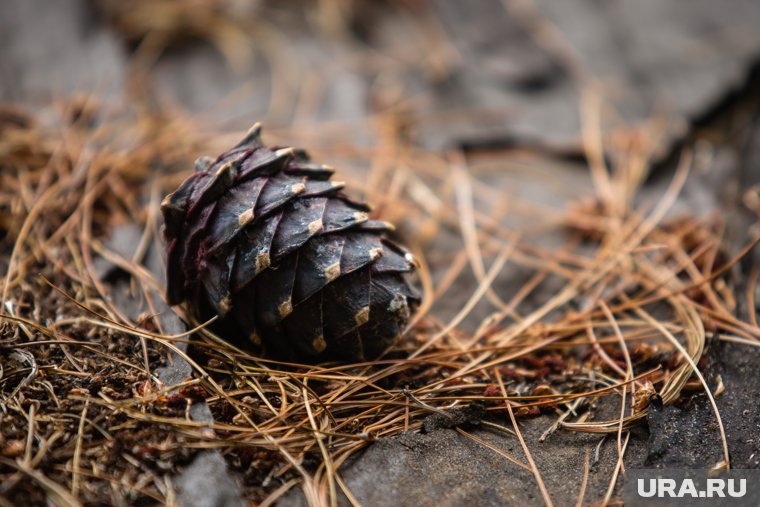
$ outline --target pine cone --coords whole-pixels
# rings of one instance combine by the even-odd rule
[[[197,319],[203,322],[218,314],[215,330],[230,341],[248,344],[278,357],[360,360],[376,357],[399,336],[420,298],[404,277],[415,268],[412,255],[385,237],[392,225],[368,218],[369,206],[351,200],[342,193],[343,183],[329,181],[333,171],[327,166],[310,163],[306,153],[292,148],[268,148],[261,143],[258,123],[237,146],[219,156],[215,161],[205,157],[196,161],[196,172],[162,202],[168,251],[167,268],[167,301],[173,305],[184,302]]]

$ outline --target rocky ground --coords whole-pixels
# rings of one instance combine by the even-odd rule
[[[682,146],[710,152],[710,163],[691,174],[673,212],[724,215],[726,248],[735,254],[754,237],[753,216],[742,198],[746,190],[760,183],[760,39],[756,35],[760,4],[751,1],[597,2],[587,0],[518,2],[512,1],[349,2],[353,12],[316,11],[303,1],[274,6],[258,1],[239,15],[253,20],[248,49],[236,51],[208,36],[172,42],[160,51],[145,43],[138,24],[124,26],[110,2],[11,0],[0,6],[0,100],[42,109],[56,98],[86,90],[138,109],[141,101],[162,100],[205,121],[210,128],[243,129],[255,119],[276,130],[312,124],[326,137],[331,126],[361,124],[391,105],[402,109],[408,143],[436,152],[460,147],[492,187],[556,207],[591,190],[582,149],[582,111],[595,100],[588,90],[597,90],[614,105],[616,114],[607,119],[616,126],[640,126],[655,116],[662,124],[657,163],[646,184],[642,200],[660,195],[673,173]],[[424,431],[379,441],[344,466],[342,477],[363,505],[534,505],[543,501],[533,474],[431,417]],[[652,408],[646,421],[630,434],[625,467],[710,467],[721,460],[717,426],[706,396],[696,390],[674,405]],[[604,499],[617,458],[616,438],[558,431],[539,441],[557,417],[544,415],[524,420],[521,430],[555,505],[575,505],[588,462],[587,503]],[[721,382],[726,389],[718,399],[734,468],[760,468],[760,356],[756,348],[709,338],[705,373],[711,386]],[[188,505],[241,505],[238,478],[216,451],[201,452],[178,480],[181,503]],[[463,426],[469,433],[523,460],[519,441],[475,422]],[[504,149],[524,149],[533,155],[520,171],[489,171]],[[473,277],[433,310],[443,320],[456,313],[477,284]],[[756,249],[730,271],[737,295],[747,292],[749,274],[760,260]],[[498,278],[496,292],[513,295],[525,280],[518,271]],[[160,374],[165,383],[188,376],[188,366],[179,359]],[[471,329],[490,309],[480,304],[461,327]],[[376,141],[359,127],[345,144],[368,144]],[[283,505],[303,504],[302,494],[296,489],[281,499]],[[212,416],[200,404],[192,416],[199,421]],[[741,317],[755,312],[737,297]],[[536,305],[547,294],[535,293]],[[180,321],[165,323],[182,330]]]

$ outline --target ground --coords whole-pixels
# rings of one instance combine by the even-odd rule
[[[255,121],[261,121],[272,142],[307,147],[317,158],[345,168],[341,175],[359,191],[378,199],[376,211],[399,225],[398,234],[425,257],[434,284],[442,284],[466,242],[467,191],[475,195],[473,212],[486,262],[479,273],[471,254],[460,257],[465,267],[431,309],[429,327],[436,331],[454,318],[480,284],[503,245],[520,234],[521,256],[529,260],[531,248],[558,252],[580,234],[560,216],[579,205],[594,206],[602,184],[590,166],[637,167],[636,148],[647,153],[646,170],[617,169],[644,176],[640,186],[620,175],[610,195],[625,196],[625,184],[638,189],[629,208],[651,210],[678,177],[685,152],[694,158],[685,183],[664,219],[672,231],[681,216],[715,234],[716,265],[733,258],[757,237],[756,187],[760,182],[760,42],[755,34],[760,8],[756,2],[550,1],[308,2],[198,2],[185,15],[138,1],[126,10],[120,2],[72,0],[56,2],[12,0],[1,8],[0,99],[44,122],[68,96],[83,96],[110,109],[111,116],[161,110],[156,130],[187,141],[148,155],[162,191],[190,172],[189,161],[203,149],[218,151]],[[604,435],[558,430],[541,439],[559,415],[551,410],[519,417],[521,433],[546,489],[543,494],[519,439],[486,423],[511,427],[509,415],[494,405],[488,415],[453,423],[440,413],[424,413],[414,430],[384,437],[349,458],[341,469],[342,481],[362,505],[534,505],[550,499],[557,505],[574,505],[582,491],[586,503],[618,498],[625,475],[618,465],[618,432]],[[760,420],[757,412],[759,356],[756,345],[727,340],[725,336],[760,338],[753,315],[759,250],[751,248],[726,272],[714,289],[743,326],[700,312],[706,335],[701,365],[722,417],[732,468],[760,467]],[[705,391],[693,377],[673,403],[651,403],[646,418],[626,433],[625,468],[709,468],[724,461],[719,428]],[[152,499],[189,505],[239,505],[282,490],[281,505],[302,505],[307,497],[289,478],[250,472],[269,458],[245,459],[223,447],[175,455],[167,473],[173,486]],[[160,287],[154,287],[156,308],[148,309],[110,257],[94,253],[94,265],[112,304],[135,322],[156,309],[165,334],[182,333],[186,325],[161,302]],[[445,339],[466,341],[503,301],[512,301],[537,272],[519,258],[500,271],[489,291]],[[136,251],[152,197],[148,183],[134,199],[139,220],[105,219],[108,226],[94,234],[110,249],[130,259]],[[164,386],[178,385],[194,375],[180,348],[179,353],[151,352],[150,362]],[[526,297],[503,324],[517,325],[561,291],[563,281],[550,276]],[[189,408],[193,422],[232,422],[212,397],[201,398]],[[143,259],[146,268],[161,280],[163,246],[157,234]],[[597,401],[589,421],[618,418],[617,396]],[[26,498],[16,488],[21,472],[1,469],[11,480],[0,492],[12,499]],[[519,379],[507,387],[526,394],[542,382]],[[3,436],[27,434],[4,418]],[[134,337],[113,349],[117,355],[134,346]],[[2,267],[5,274],[12,244],[6,242]],[[555,311],[544,316],[546,325],[563,317]],[[595,149],[597,121],[605,143]],[[2,387],[14,395],[19,377]],[[10,362],[10,341],[2,357]],[[584,299],[571,300],[582,311]],[[411,160],[413,171],[398,165]],[[403,195],[411,205],[391,199]]]

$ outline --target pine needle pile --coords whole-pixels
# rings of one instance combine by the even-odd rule
[[[459,421],[462,410],[477,416],[484,428],[509,434],[522,445],[526,461],[494,447],[493,451],[533,474],[543,495],[548,495],[519,428],[523,419],[548,414],[555,422],[546,430],[609,433],[618,439],[619,462],[610,482],[609,498],[622,465],[630,428],[643,421],[651,403],[674,404],[684,391],[704,390],[716,406],[699,368],[710,339],[758,345],[758,324],[737,319],[737,300],[727,274],[751,245],[732,258],[723,250],[719,217],[697,218],[669,213],[689,175],[691,156],[685,151],[666,191],[654,202],[638,202],[637,192],[648,173],[651,151],[642,139],[615,154],[616,166],[608,169],[590,149],[592,191],[558,211],[514,196],[508,211],[474,168],[466,170],[461,153],[443,157],[382,137],[396,119],[382,118],[378,148],[370,150],[325,142],[318,147],[320,160],[346,160],[341,177],[356,185],[386,218],[396,222],[422,264],[423,302],[402,340],[379,360],[358,363],[284,364],[257,357],[211,333],[202,321],[183,334],[165,333],[162,313],[155,308],[166,287],[144,264],[148,249],[160,244],[160,198],[187,176],[195,156],[229,140],[230,135],[201,136],[190,120],[169,116],[117,120],[87,99],[62,103],[53,121],[43,122],[23,111],[4,109],[0,115],[0,263],[3,275],[0,338],[0,478],[0,496],[6,504],[59,503],[175,502],[174,478],[200,449],[218,448],[232,468],[243,476],[246,498],[268,504],[299,487],[311,504],[354,498],[341,477],[341,465],[377,440],[423,429],[426,417],[442,417],[467,438],[488,446]],[[436,308],[448,299],[458,279],[475,272],[475,288],[450,319],[437,318]],[[106,246],[115,228],[135,224],[142,233],[134,255],[128,258]],[[97,268],[102,259],[117,267],[129,298],[140,301],[145,312],[130,316],[114,293],[114,275],[106,276]],[[192,374],[178,385],[166,386],[157,378],[156,369],[180,357],[192,365]],[[507,298],[493,284],[509,268],[519,269],[527,281]],[[468,332],[462,327],[476,306],[486,304],[491,311]],[[215,422],[194,421],[190,408],[205,401]],[[704,443],[722,448],[724,468],[730,463],[720,415],[714,410],[722,440]],[[562,239],[562,248],[544,248],[532,241],[538,233]],[[505,226],[506,215],[531,217],[531,227]],[[454,247],[442,251],[432,246],[442,236],[454,237]],[[284,141],[300,133],[295,129],[274,134]],[[512,152],[499,155],[506,162],[527,155]],[[358,167],[370,160],[370,170],[351,172],[351,161]],[[588,138],[587,147],[601,146],[601,140]]]

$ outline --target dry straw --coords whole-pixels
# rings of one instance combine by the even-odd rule
[[[232,63],[248,60],[253,46],[271,63],[273,87],[267,118],[281,119],[294,108],[295,122],[288,129],[267,129],[273,141],[307,147],[317,160],[335,163],[348,188],[363,191],[383,217],[397,224],[421,261],[420,280],[426,298],[403,339],[380,360],[358,364],[293,365],[256,358],[208,332],[203,322],[182,334],[167,333],[160,303],[163,284],[148,267],[150,245],[160,244],[159,200],[185,178],[196,155],[220,152],[238,133],[201,135],[208,118],[188,119],[163,104],[137,108],[134,116],[100,106],[92,96],[63,101],[45,120],[10,107],[0,110],[0,452],[0,505],[51,501],[59,505],[156,501],[173,504],[176,477],[198,449],[219,449],[243,482],[245,498],[268,505],[299,487],[311,505],[336,504],[340,495],[357,504],[341,475],[341,465],[376,440],[420,430],[427,416],[452,417],[452,409],[480,403],[487,412],[481,427],[519,442],[522,454],[510,454],[466,427],[456,427],[460,435],[504,458],[505,467],[530,470],[547,505],[560,493],[548,490],[520,425],[525,418],[543,414],[547,426],[541,441],[562,429],[614,435],[619,459],[610,477],[606,500],[610,500],[624,465],[631,427],[643,421],[653,400],[676,403],[687,386],[707,391],[720,431],[721,466],[729,467],[727,443],[716,405],[699,369],[709,337],[756,346],[760,333],[753,311],[746,321],[737,316],[737,298],[744,297],[752,310],[759,271],[752,272],[746,295],[733,294],[727,273],[755,243],[731,259],[725,255],[720,217],[673,216],[672,208],[689,177],[692,156],[685,151],[666,191],[656,201],[636,204],[659,141],[655,127],[617,132],[603,140],[599,96],[590,87],[583,104],[583,150],[589,165],[589,192],[558,209],[490,184],[492,166],[502,176],[533,169],[531,178],[560,193],[551,177],[564,170],[559,160],[517,150],[492,153],[487,164],[458,152],[430,153],[410,142],[415,123],[405,112],[426,97],[413,97],[361,122],[298,123],[317,107],[327,79],[300,67],[284,36],[258,17],[230,16],[218,0],[195,1],[189,11],[176,2],[139,1],[128,12],[105,0],[99,2],[125,37],[138,43],[133,63],[134,90],[150,82],[149,65],[182,33],[211,40]],[[553,27],[520,2],[504,1],[506,7],[526,24],[538,43],[582,83],[586,72]],[[460,57],[438,27],[428,23],[419,30],[436,39],[422,66],[433,76],[445,75]],[[162,386],[156,370],[178,356],[193,368],[179,386]],[[318,2],[321,27],[335,36],[342,29],[340,2]],[[402,75],[412,63],[391,62],[369,50],[356,59]],[[138,229],[137,247],[126,253],[112,245],[114,230]],[[452,117],[477,119],[494,111],[459,110],[413,119],[443,123]],[[191,407],[203,401],[212,409],[213,424],[191,419]],[[589,497],[590,460],[587,453],[578,503]],[[377,141],[369,148],[348,143],[359,132]],[[505,292],[504,279],[517,271],[523,283]],[[468,281],[475,286],[464,301],[456,297]],[[560,246],[547,248],[536,237],[559,239]],[[121,271],[102,271],[103,261]]]
[[[519,440],[524,455],[512,455],[461,427],[458,433],[504,457],[506,465],[531,470],[546,504],[553,502],[520,428],[522,418],[548,413],[546,438],[559,429],[616,435],[619,460],[610,481],[608,500],[623,466],[630,428],[645,419],[651,399],[673,404],[695,377],[710,398],[720,429],[720,441],[705,443],[722,447],[724,468],[729,466],[727,444],[715,402],[698,368],[709,336],[757,346],[760,328],[736,317],[736,302],[725,288],[724,274],[749,248],[733,259],[723,255],[719,219],[668,215],[689,176],[691,156],[685,152],[667,190],[656,202],[633,207],[634,197],[648,170],[652,144],[643,135],[613,157],[620,162],[611,170],[593,152],[601,147],[598,129],[586,129],[595,191],[559,210],[513,195],[505,208],[501,190],[485,186],[477,164],[454,152],[443,157],[401,142],[395,116],[373,118],[372,125],[381,136],[375,150],[320,142],[320,160],[370,161],[369,174],[343,173],[411,239],[420,258],[425,302],[404,338],[380,360],[358,364],[294,365],[254,357],[208,332],[203,323],[184,334],[165,334],[155,304],[163,286],[142,263],[149,245],[158,240],[157,208],[160,195],[183,179],[201,145],[188,118],[116,118],[95,109],[89,99],[65,102],[55,124],[44,128],[23,112],[5,111],[0,126],[0,224],[4,230],[0,368],[2,434],[1,493],[6,500],[48,498],[62,506],[125,497],[169,503],[176,496],[172,479],[197,449],[220,448],[234,469],[243,474],[247,497],[268,505],[299,486],[310,504],[336,504],[339,494],[357,504],[341,475],[341,465],[374,441],[421,429],[425,417],[479,402],[487,411],[484,427]],[[160,384],[154,372],[176,355],[191,364],[193,374],[174,390]],[[443,322],[434,316],[471,270],[477,285],[452,318]],[[108,246],[113,230],[132,224],[142,228],[136,254],[122,255]],[[526,283],[508,296],[494,284],[509,269],[520,271]],[[99,271],[97,258],[107,260],[127,274],[120,289]],[[201,400],[208,403],[216,420],[209,424],[189,418],[190,407]],[[563,238],[563,248],[545,249],[534,242],[535,231]],[[467,333],[460,327],[486,304],[492,312]],[[530,153],[494,153],[496,163],[506,167]],[[597,406],[614,406],[617,417],[600,421],[595,415]],[[503,225],[522,215],[541,222],[525,228]],[[145,313],[136,316],[120,302],[124,297],[141,303]],[[294,127],[275,136],[295,142],[304,132]],[[453,246],[443,253],[432,246],[443,237]],[[333,125],[328,134],[349,130],[356,125]],[[552,293],[550,279],[563,282]]]

